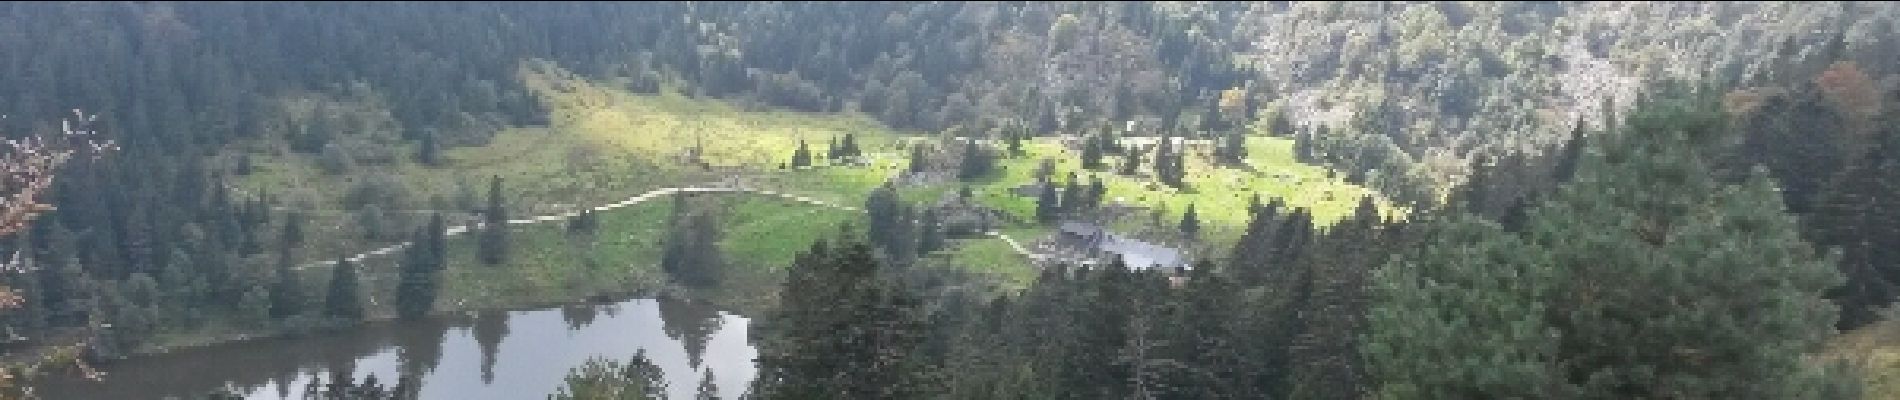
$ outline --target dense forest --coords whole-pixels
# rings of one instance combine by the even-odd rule
[[[1192,203],[1157,226],[1197,255],[1190,268],[1060,264],[1039,268],[1021,290],[973,290],[989,283],[930,258],[991,229],[988,214],[968,224],[965,209],[923,203],[886,183],[856,199],[866,216],[802,249],[761,291],[720,243],[737,239],[719,205],[675,196],[650,261],[683,290],[771,292],[773,305],[756,317],[757,374],[749,398],[1319,398],[1879,398],[1854,371],[1813,358],[1832,337],[1881,325],[1900,290],[1900,5],[1881,2],[1620,3],[1604,2],[455,2],[14,2],[0,8],[0,132],[12,138],[0,222],[9,254],[0,319],[11,336],[60,339],[7,341],[8,364],[61,340],[84,344],[86,361],[131,356],[163,336],[212,328],[316,333],[380,316],[418,321],[440,309],[447,274],[538,254],[511,220],[527,216],[498,175],[452,199],[421,198],[370,177],[335,189],[357,218],[353,241],[399,243],[394,283],[379,284],[354,254],[312,244],[325,231],[306,202],[235,188],[263,156],[307,156],[332,175],[399,166],[451,169],[446,152],[486,146],[511,128],[554,125],[552,107],[523,76],[544,61],[634,95],[671,94],[756,110],[816,115],[855,114],[940,148],[909,147],[905,178],[947,169],[960,206],[976,201],[968,185],[1005,175],[1026,140],[1076,140],[1074,159],[1088,175],[1039,176],[1029,224],[1050,227],[1102,213],[1115,198],[1101,176],[1154,176],[1155,186],[1188,191],[1189,164],[1247,170],[1250,140],[1288,139],[1293,158],[1372,191],[1340,221],[1318,221],[1313,209],[1256,194],[1247,210],[1212,210]],[[579,365],[558,398],[665,398],[656,368],[642,356]],[[785,171],[866,159],[855,135],[785,151]],[[1205,214],[1243,214],[1231,243],[1206,240]],[[615,230],[595,211],[579,211],[565,229],[577,238]],[[414,397],[413,389],[333,387],[339,398]],[[470,214],[471,246],[450,244],[456,214]],[[1214,142],[1206,158],[1171,139]],[[1122,145],[1133,136],[1162,138],[1154,149]],[[473,248],[473,266],[453,265],[455,248]]]

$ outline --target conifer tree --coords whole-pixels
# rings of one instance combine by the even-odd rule
[[[894,399],[913,398],[932,391],[931,371],[920,350],[929,328],[921,313],[921,300],[892,278],[878,261],[869,244],[853,239],[856,235],[846,232],[833,242],[821,240],[795,257],[780,295],[780,307],[760,320],[757,330],[759,342],[758,373],[750,392],[764,399],[804,399],[827,398],[856,399]]]
[[[1184,213],[1179,225],[1179,229],[1183,236],[1190,241],[1196,240],[1200,232],[1200,221],[1194,204],[1190,203]]]
[[[364,315],[364,309],[362,303],[362,294],[355,264],[346,258],[339,259],[333,267],[333,272],[325,301],[324,315],[330,317],[352,322],[361,320]]]
[[[507,234],[508,216],[502,193],[502,179],[498,176],[492,176],[489,190],[487,207],[484,213],[483,228],[480,238],[478,257],[483,263],[490,265],[497,265],[505,262],[509,252],[509,246]]]
[[[1036,219],[1043,224],[1048,224],[1053,223],[1060,219],[1060,209],[1059,198],[1054,184],[1045,184],[1041,186],[1041,190],[1036,203]]]
[[[811,165],[812,157],[807,144],[804,140],[800,140],[797,148],[792,155],[790,163],[791,167],[798,168],[807,167]]]
[[[304,292],[304,288],[298,277],[297,271],[293,270],[294,262],[289,249],[280,249],[280,255],[276,264],[275,281],[270,290],[270,317],[280,319],[302,314],[308,298]]]
[[[1102,162],[1104,150],[1103,146],[1099,137],[1090,136],[1085,142],[1083,150],[1081,154],[1081,167],[1087,170],[1096,170],[1102,168]]]
[[[1608,136],[1597,153],[1583,154],[1575,181],[1529,212],[1522,240],[1489,224],[1451,221],[1434,245],[1386,266],[1377,276],[1379,298],[1371,314],[1371,333],[1365,349],[1382,398],[1479,397],[1688,398],[1745,397],[1770,398],[1841,398],[1852,386],[1804,357],[1832,333],[1837,310],[1820,295],[1841,281],[1830,261],[1801,240],[1766,172],[1758,169],[1740,186],[1721,184],[1702,160],[1705,150],[1722,141],[1723,115],[1702,103],[1663,101],[1628,119],[1627,134]]]

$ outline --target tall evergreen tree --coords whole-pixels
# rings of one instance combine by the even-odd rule
[[[417,231],[412,237],[411,246],[404,249],[399,274],[396,303],[399,318],[414,320],[426,316],[432,311],[438,293],[442,258],[441,249],[432,245],[431,234],[428,230],[437,227],[433,221],[430,226]],[[440,216],[436,216],[433,220],[439,221]]]
[[[280,249],[280,255],[276,263],[275,280],[270,289],[269,313],[272,318],[281,319],[302,314],[309,297],[304,292],[304,288],[298,277],[297,271],[293,270],[294,262],[289,249]]]
[[[1080,158],[1082,168],[1089,170],[1097,170],[1103,167],[1102,163],[1104,152],[1102,141],[1099,137],[1092,136],[1086,139]]]
[[[1117,173],[1124,176],[1134,176],[1139,172],[1143,162],[1142,161],[1143,153],[1139,151],[1126,151],[1124,157],[1124,161]]]
[[[800,140],[797,148],[791,156],[790,166],[794,168],[799,168],[811,166],[812,157],[806,141]]]
[[[486,211],[484,211],[483,228],[479,241],[478,258],[484,263],[490,265],[497,265],[505,262],[509,252],[508,245],[507,229],[508,213],[503,199],[502,182],[500,176],[492,176]]]
[[[354,322],[362,319],[365,313],[362,301],[363,294],[361,290],[357,271],[354,263],[345,258],[338,260],[334,266],[325,303],[324,314],[329,317]]]
[[[1676,397],[1841,398],[1852,387],[1803,357],[1832,333],[1836,312],[1819,294],[1841,281],[1837,272],[1800,239],[1769,178],[1759,169],[1741,186],[1721,185],[1703,162],[1703,152],[1721,139],[1723,115],[1699,103],[1659,102],[1627,120],[1629,134],[1607,137],[1601,156],[1587,152],[1580,162],[1578,179],[1531,212],[1521,241],[1495,228],[1453,224],[1439,243],[1384,268],[1377,279],[1380,299],[1371,312],[1372,333],[1365,348],[1382,397],[1534,397],[1633,398]]]
[[[1057,192],[1054,183],[1050,183],[1041,185],[1041,189],[1036,204],[1036,219],[1043,224],[1050,224],[1059,220],[1061,216],[1061,209]]]
[[[911,149],[908,170],[911,173],[923,173],[928,167],[928,158],[923,145],[917,144],[912,144]]]
[[[944,248],[944,234],[942,224],[935,208],[925,208],[920,218],[917,249],[916,254],[921,256]]]
[[[1200,229],[1200,220],[1194,204],[1190,203],[1184,213],[1179,225],[1179,229],[1183,236],[1191,241],[1195,240],[1199,237]]]
[[[921,300],[891,278],[877,260],[869,244],[855,240],[848,232],[834,243],[819,241],[795,258],[780,295],[780,307],[761,319],[756,333],[759,345],[758,372],[751,393],[765,399],[892,399],[915,398],[932,390],[929,368],[920,355],[928,327],[921,313]]]

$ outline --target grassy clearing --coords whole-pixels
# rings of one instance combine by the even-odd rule
[[[1053,138],[1024,142],[1024,155],[1002,160],[1000,172],[973,185],[973,195],[985,204],[1001,209],[1025,221],[1034,220],[1036,198],[1010,193],[1011,188],[1034,182],[1036,169],[1043,159],[1055,160],[1054,178],[1062,183],[1069,172],[1075,172],[1084,186],[1091,175],[1103,178],[1109,200],[1144,207],[1148,211],[1110,223],[1116,230],[1137,235],[1164,238],[1174,235],[1173,229],[1190,203],[1194,205],[1204,225],[1203,241],[1196,247],[1221,252],[1237,239],[1249,218],[1246,208],[1253,194],[1258,193],[1265,202],[1278,198],[1290,206],[1308,208],[1315,216],[1316,222],[1325,225],[1350,215],[1362,196],[1373,194],[1370,190],[1327,177],[1327,168],[1293,162],[1290,139],[1255,136],[1249,140],[1249,162],[1253,170],[1212,165],[1206,157],[1187,156],[1187,189],[1179,190],[1162,185],[1147,176],[1153,170],[1145,166],[1138,176],[1123,176],[1115,173],[1122,159],[1111,156],[1104,161],[1113,168],[1100,171],[1087,171],[1080,167],[1079,154],[1064,147]],[[1040,236],[1011,234],[1020,240],[1032,240]],[[1388,203],[1377,200],[1389,212],[1393,212]]]
[[[517,216],[543,215],[611,202],[656,188],[710,182],[729,175],[742,175],[753,185],[845,205],[859,205],[870,191],[908,167],[906,146],[933,138],[901,135],[862,115],[750,110],[719,100],[687,98],[668,90],[656,95],[633,95],[614,83],[584,80],[550,65],[529,63],[519,75],[551,112],[550,126],[506,128],[485,145],[446,149],[443,167],[423,167],[406,158],[388,165],[358,166],[343,175],[324,174],[315,155],[290,153],[279,145],[250,144],[256,171],[235,183],[246,192],[268,191],[295,208],[309,210],[311,243],[304,253],[322,259],[378,246],[363,236],[352,212],[341,210],[345,193],[360,181],[383,178],[407,193],[407,201],[389,216],[395,231],[409,230],[425,215],[402,210],[464,210],[483,201],[488,176],[502,176],[511,212]],[[474,264],[472,242],[457,239],[455,265],[470,266],[453,272],[443,301],[470,307],[503,306],[573,298],[624,288],[657,286],[664,278],[655,269],[669,200],[603,213],[600,235],[589,239],[569,239],[559,223],[521,227],[515,235],[516,256],[508,265],[491,267]],[[1165,237],[1188,203],[1196,204],[1208,233],[1199,248],[1222,250],[1237,237],[1247,218],[1245,207],[1252,192],[1312,210],[1323,224],[1345,216],[1367,190],[1327,178],[1326,169],[1292,162],[1290,140],[1257,137],[1249,143],[1253,170],[1213,167],[1200,156],[1188,157],[1188,190],[1165,188],[1144,177],[1125,177],[1101,171],[1111,198],[1159,211],[1112,223],[1119,231]],[[799,250],[858,218],[855,213],[736,195],[727,203],[725,252],[744,271],[777,271]],[[1001,160],[999,173],[970,185],[976,200],[1026,221],[1000,228],[1025,244],[1050,232],[1034,223],[1035,198],[1012,195],[1008,189],[1033,181],[1033,171],[1043,158],[1056,160],[1056,177],[1080,170],[1076,156],[1051,139],[1026,142],[1026,156]],[[933,258],[1018,283],[1033,277],[1033,269],[998,239],[964,240]],[[852,132],[866,155],[865,166],[827,166],[823,156],[831,140]],[[900,197],[915,204],[934,201],[964,184],[902,187]],[[762,296],[757,288],[774,286],[769,273],[744,275],[731,296]],[[790,170],[783,165],[802,139],[814,153],[817,167]],[[393,288],[393,278],[370,274],[366,283],[384,293]],[[711,171],[688,162],[694,150]]]
[[[926,256],[928,262],[939,262],[963,267],[970,271],[993,278],[1005,289],[1013,290],[1025,288],[1036,278],[1036,270],[1028,259],[1017,253],[1002,240],[993,238],[971,238],[954,240],[949,248]]]
[[[1822,360],[1842,360],[1859,369],[1865,384],[1864,399],[1891,399],[1900,398],[1900,321],[1888,320],[1847,332],[1832,339],[1822,354],[1817,359]]]

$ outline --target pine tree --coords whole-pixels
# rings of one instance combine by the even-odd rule
[[[1070,215],[1075,215],[1084,210],[1084,206],[1087,202],[1087,193],[1080,185],[1075,174],[1072,171],[1068,176],[1067,182],[1060,194],[1058,205],[1058,210],[1061,214]]]
[[[1179,230],[1187,240],[1192,241],[1198,238],[1200,231],[1200,221],[1194,204],[1190,203],[1184,213],[1179,225]]]
[[[441,166],[441,148],[435,133],[431,130],[423,133],[419,139],[417,154],[417,162],[426,166]]]
[[[939,216],[934,208],[927,208],[922,212],[921,221],[918,227],[918,241],[916,254],[921,256],[942,249],[944,245],[944,232]]]
[[[271,320],[272,305],[270,291],[262,286],[254,286],[249,290],[244,292],[237,305],[237,310],[239,317],[239,321],[248,326],[257,327],[266,326]]]
[[[840,145],[839,150],[843,157],[850,158],[859,157],[863,155],[856,141],[854,133],[846,133]]]
[[[1060,206],[1056,188],[1054,184],[1043,184],[1036,205],[1036,219],[1043,224],[1050,224],[1055,222],[1060,219]]]
[[[827,150],[827,158],[834,163],[844,158],[845,156],[839,142],[837,137],[832,137],[829,142]]]
[[[271,288],[269,299],[269,314],[272,318],[281,319],[302,314],[308,298],[293,266],[294,262],[289,249],[280,249],[280,256],[277,263],[276,273],[276,279]]]
[[[974,141],[970,141],[965,148],[959,170],[958,176],[960,180],[967,182],[973,181],[989,174],[993,168],[994,156],[980,146]]]
[[[794,168],[801,168],[811,166],[812,157],[806,141],[800,140],[797,148],[791,157],[790,165]]]
[[[1081,156],[1081,167],[1087,170],[1097,170],[1102,168],[1102,162],[1104,150],[1100,138],[1092,136],[1086,140]]]
[[[304,243],[303,222],[304,218],[301,212],[291,212],[286,215],[282,234],[280,246],[284,248],[295,248],[300,246]]]
[[[1722,185],[1702,162],[1705,149],[1722,140],[1722,114],[1705,105],[1662,102],[1628,118],[1628,134],[1611,136],[1601,145],[1602,154],[1586,153],[1579,162],[1578,178],[1530,213],[1521,241],[1487,223],[1453,222],[1418,252],[1386,267],[1377,277],[1379,299],[1371,313],[1372,334],[1365,348],[1383,398],[1467,397],[1698,398],[1838,398],[1844,381],[1802,358],[1834,332],[1835,308],[1818,295],[1841,281],[1832,264],[1802,241],[1766,173],[1758,169],[1741,186]]]
[[[484,264],[497,265],[505,262],[508,255],[509,245],[507,236],[508,214],[502,196],[502,182],[500,176],[492,176],[487,205],[484,215],[483,228],[480,238],[478,257]]]
[[[334,266],[324,310],[325,316],[352,322],[360,320],[364,317],[364,309],[362,303],[362,295],[355,264],[347,259],[339,259]]]
[[[1088,191],[1088,208],[1092,210],[1099,208],[1106,195],[1106,188],[1104,183],[1099,176],[1091,176],[1091,182]]]
[[[764,399],[811,399],[815,398],[888,399],[914,398],[932,390],[929,367],[920,351],[929,328],[921,312],[921,301],[903,285],[893,281],[874,255],[870,245],[856,240],[847,232],[833,245],[823,239],[795,257],[780,294],[780,307],[759,320],[758,373],[750,392]]]
[[[1006,149],[1011,156],[1021,156],[1024,152],[1022,146],[1023,135],[1014,131],[1005,134],[1006,145]]]
[[[694,400],[719,400],[719,389],[716,384],[714,372],[711,368],[707,368],[697,388]]]
[[[1125,152],[1124,161],[1117,173],[1124,176],[1133,176],[1138,173],[1142,163],[1142,153],[1137,151],[1129,151]]]
[[[1247,156],[1247,151],[1245,142],[1246,136],[1240,129],[1230,129],[1224,134],[1219,147],[1218,154],[1222,161],[1231,164],[1240,164],[1244,162]]]
[[[426,316],[432,311],[438,292],[441,257],[440,250],[431,246],[430,233],[425,228],[413,234],[412,245],[404,249],[399,274],[396,303],[399,318],[413,320]]]
[[[914,174],[924,172],[928,166],[928,159],[923,145],[919,144],[912,144],[911,149],[908,171]]]

